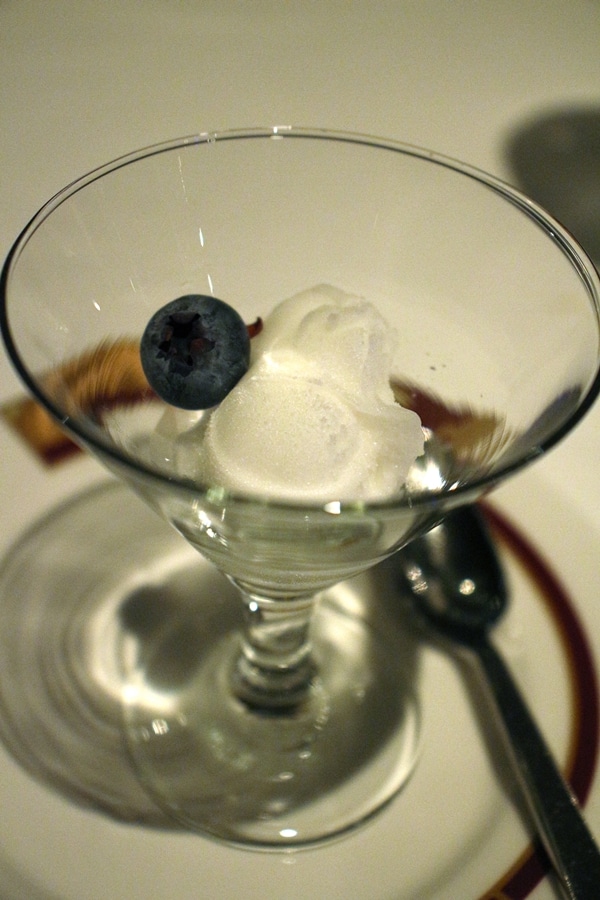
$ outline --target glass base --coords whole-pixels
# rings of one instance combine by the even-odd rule
[[[227,606],[213,597],[199,597],[198,639],[206,645],[188,666],[181,664],[178,628],[144,646],[136,676],[128,686],[126,715],[130,751],[143,783],[161,806],[186,826],[229,842],[267,848],[307,845],[337,836],[363,824],[401,789],[414,768],[418,745],[418,717],[405,661],[393,636],[382,633],[341,605],[333,590],[322,596],[311,631],[317,671],[306,700],[291,709],[272,713],[253,710],[232,695],[229,678],[239,652],[239,636]]]
[[[227,687],[243,613],[237,590],[124,485],[111,482],[77,496],[34,525],[10,551],[0,569],[0,740],[34,777],[78,804],[100,810],[119,820],[164,828],[178,824],[246,847],[290,847],[334,837],[362,824],[397,793],[412,771],[418,747],[418,714],[411,690],[416,681],[417,643],[405,625],[392,564],[386,563],[323,594],[315,616],[313,637],[319,669],[307,700],[290,715],[254,713],[232,697]],[[127,751],[123,741],[123,713],[126,721]]]

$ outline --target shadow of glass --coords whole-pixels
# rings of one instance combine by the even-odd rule
[[[525,121],[510,134],[505,145],[506,158],[518,187],[545,208],[569,230],[596,263],[600,263],[600,107],[562,108],[546,111]]]
[[[150,673],[156,690],[175,690],[191,678],[198,664],[197,646],[208,637],[225,636],[240,624],[241,610],[233,585],[121,483],[108,482],[76,496],[41,518],[16,541],[0,564],[0,739],[17,762],[36,779],[78,805],[105,813],[116,820],[157,828],[178,828],[140,785],[123,733],[124,693],[139,667]],[[402,709],[399,690],[414,689],[417,669],[417,642],[403,626],[400,605],[387,563],[332,590],[331,600],[343,616],[358,616],[384,632],[398,634],[397,650],[403,666],[402,685],[392,685],[393,694],[377,698],[390,712],[389,728]],[[366,736],[355,761],[357,772],[377,748]],[[377,739],[386,741],[386,718]],[[381,669],[384,661],[373,659],[373,670]],[[330,774],[333,784],[337,776],[334,766]]]

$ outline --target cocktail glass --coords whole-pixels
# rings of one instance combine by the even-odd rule
[[[286,127],[197,135],[148,148],[106,165],[68,186],[43,207],[18,237],[1,274],[2,328],[9,355],[30,391],[69,434],[137,493],[238,587],[239,600],[197,589],[197,622],[192,647],[177,618],[145,630],[138,580],[133,608],[124,589],[123,622],[137,621],[122,646],[124,731],[137,775],[161,807],[187,826],[232,843],[263,848],[302,846],[344,834],[367,820],[395,796],[412,772],[420,745],[414,669],[397,630],[378,618],[348,579],[379,563],[458,505],[472,501],[547,451],[577,423],[599,392],[599,282],[592,264],[566,231],[532,202],[491,176],[426,150],[367,136]],[[265,316],[278,301],[321,282],[370,299],[400,335],[399,355],[389,379],[398,401],[420,413],[425,435],[425,454],[416,461],[401,492],[374,502],[332,495],[310,503],[232,492],[222,483],[201,483],[193,474],[194,448],[174,438],[202,414],[174,412],[149,389],[139,366],[138,341],[150,316],[165,303],[186,293],[214,294],[236,308],[248,323]],[[265,467],[275,437],[265,431]]]

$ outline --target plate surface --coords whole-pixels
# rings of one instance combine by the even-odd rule
[[[0,831],[0,850],[8,865],[3,867],[4,891],[13,897],[19,885],[43,885],[40,898],[145,897],[163,890],[176,900],[197,897],[198,883],[211,898],[228,898],[244,885],[245,896],[309,898],[325,891],[328,896],[362,898],[443,898],[526,897],[543,872],[531,854],[526,820],[478,679],[472,669],[433,646],[408,637],[422,710],[422,755],[411,781],[390,807],[357,834],[321,849],[283,854],[261,854],[231,849],[173,828],[137,784],[121,739],[119,698],[127,654],[127,633],[120,616],[123,583],[130,595],[143,590],[148,612],[145,627],[160,627],[162,585],[170,583],[169,600],[185,612],[186,596],[199,576],[205,589],[223,590],[219,575],[210,573],[189,547],[122,485],[102,480],[54,506],[17,537],[0,568],[0,734],[9,752],[0,753],[1,781],[9,786]],[[497,640],[537,714],[562,766],[574,775],[577,789],[585,796],[592,778],[596,755],[597,701],[593,656],[573,602],[528,540],[492,507],[490,513],[515,602],[497,630]],[[368,580],[344,585],[342,595],[374,591]],[[88,461],[68,462],[74,474],[88,468]]]

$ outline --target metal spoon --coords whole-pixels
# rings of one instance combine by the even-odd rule
[[[499,561],[482,516],[474,507],[466,507],[449,514],[442,523],[401,550],[398,555],[400,569],[422,616],[437,632],[476,655],[484,674],[507,741],[524,796],[565,896],[571,900],[597,900],[600,896],[600,852],[584,820],[576,799],[563,779],[527,706],[503,660],[488,639],[488,631],[505,610],[508,600],[505,582]]]

